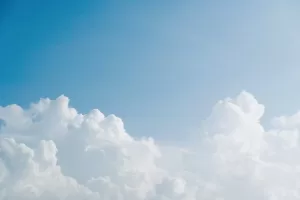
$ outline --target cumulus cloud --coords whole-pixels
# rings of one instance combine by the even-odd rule
[[[273,127],[266,131],[259,121],[264,113],[264,106],[258,103],[254,96],[246,92],[242,92],[235,98],[227,98],[219,102],[213,107],[212,112],[202,124],[199,140],[184,148],[158,145],[153,138],[134,138],[127,133],[121,119],[113,115],[106,116],[96,109],[86,114],[80,114],[73,108],[69,106],[69,98],[61,96],[54,100],[44,99],[30,105],[27,110],[17,105],[11,105],[0,108],[1,127],[0,132],[0,200],[12,200],[31,199],[52,200],[65,199],[92,200],[96,199],[107,200],[254,200],[300,199],[300,150],[299,139],[300,117],[299,113],[292,116],[284,116],[273,119]]]

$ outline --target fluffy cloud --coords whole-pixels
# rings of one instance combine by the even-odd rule
[[[28,199],[54,200],[58,199],[87,200],[99,199],[106,200],[245,200],[259,200],[300,199],[300,149],[299,140],[300,114],[278,117],[273,120],[273,129],[267,130],[259,123],[264,111],[264,106],[258,103],[252,95],[246,92],[242,92],[236,98],[219,101],[213,108],[211,115],[204,121],[198,142],[191,142],[189,146],[184,148],[176,147],[159,146],[152,138],[134,138],[125,131],[122,120],[114,115],[105,116],[98,110],[93,110],[86,114],[81,114],[69,106],[69,98],[60,95],[56,100],[42,99],[37,103],[32,104],[27,110],[15,105],[0,107],[1,128],[0,133],[0,200],[15,200]]]

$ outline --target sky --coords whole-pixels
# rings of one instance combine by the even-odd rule
[[[213,1],[113,1],[66,1],[13,0],[0,2],[0,133],[0,200],[203,200],[300,200],[300,110],[298,87],[300,80],[298,74],[299,53],[300,2],[291,0]]]
[[[114,114],[121,117],[126,124],[125,128],[134,136],[151,136],[160,140],[181,140],[197,130],[216,102],[224,97],[235,96],[244,90],[253,93],[266,107],[266,113],[263,119],[264,123],[268,124],[270,116],[277,116],[283,114],[291,114],[299,108],[300,97],[297,93],[300,82],[298,65],[300,60],[298,53],[300,49],[299,41],[300,3],[292,0],[238,1],[234,0],[213,2],[188,0],[184,1],[103,1],[75,1],[34,1],[1,1],[0,30],[0,68],[0,105],[18,104],[25,107],[45,96],[54,99],[63,94],[69,97],[72,105],[82,112],[86,112],[94,108],[98,108],[107,115]]]

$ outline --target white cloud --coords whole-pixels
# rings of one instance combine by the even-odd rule
[[[125,131],[122,120],[113,115],[105,117],[99,110],[93,110],[84,116],[69,106],[69,99],[63,95],[55,100],[42,99],[37,103],[31,105],[29,109],[24,109],[16,105],[0,107],[0,118],[5,124],[1,126],[0,135],[0,200],[39,199],[43,200],[68,199],[144,200],[254,200],[300,199],[300,151],[299,138],[300,114],[275,118],[272,130],[265,130],[259,122],[264,112],[264,106],[258,103],[252,95],[247,92],[243,92],[235,98],[219,101],[214,107],[211,114],[204,122],[200,140],[186,148],[158,146],[152,138],[135,139]]]

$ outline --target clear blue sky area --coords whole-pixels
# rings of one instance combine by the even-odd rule
[[[0,2],[0,105],[5,105],[15,103],[26,106],[42,97],[56,98],[63,93],[71,99],[71,105],[81,112],[86,112],[93,108],[98,108],[106,114],[115,114],[124,120],[126,129],[134,136],[152,136],[161,140],[168,138],[181,139],[198,128],[201,121],[207,116],[216,101],[228,96],[234,96],[243,90],[253,93],[259,101],[266,105],[267,117],[282,114],[289,114],[300,107],[300,97],[298,93],[300,82],[300,2],[295,0],[212,1],[172,0],[161,1],[155,0],[150,1],[60,0],[5,0]]]

